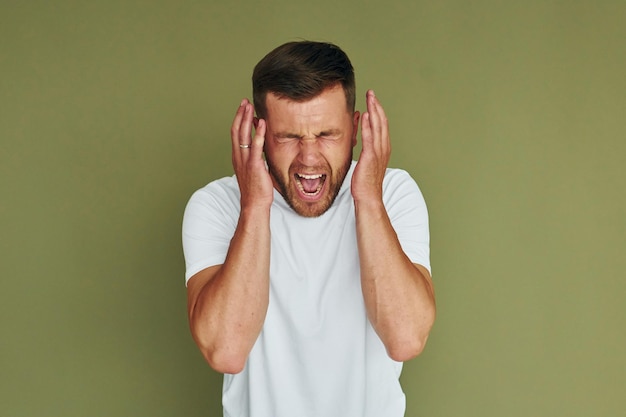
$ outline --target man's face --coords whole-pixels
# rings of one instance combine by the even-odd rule
[[[352,150],[356,143],[359,114],[348,111],[344,91],[340,85],[325,90],[319,95],[308,101],[298,102],[280,98],[269,92],[266,98],[267,127],[264,150],[270,173],[275,187],[298,214],[307,217],[319,216],[329,209],[338,193],[350,166],[352,158]]]

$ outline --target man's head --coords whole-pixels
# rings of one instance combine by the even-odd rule
[[[352,160],[352,150],[356,143],[359,113],[354,111],[355,87],[353,68],[346,54],[334,45],[314,42],[293,42],[278,47],[259,62],[255,68],[253,76],[253,93],[255,107],[258,117],[266,120],[265,155],[274,185],[295,212],[303,216],[312,217],[321,215],[329,209],[339,192]]]
[[[328,88],[338,84],[342,86],[346,97],[347,109],[353,113],[355,104],[355,80],[353,67],[347,55],[338,47],[329,43],[306,41],[299,42],[289,42],[278,47],[265,56],[255,67],[253,73],[253,98],[255,110],[259,118],[266,118],[266,100],[267,93],[272,93],[278,97],[298,102],[309,100]]]

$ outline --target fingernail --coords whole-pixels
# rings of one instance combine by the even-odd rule
[[[241,101],[240,106],[241,107],[245,105],[247,100],[245,98]]]

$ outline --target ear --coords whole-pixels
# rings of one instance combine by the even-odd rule
[[[353,131],[352,136],[353,134],[352,141],[352,147],[356,146],[357,142],[357,136],[359,124],[360,117],[360,113],[359,111],[355,111],[353,115]]]

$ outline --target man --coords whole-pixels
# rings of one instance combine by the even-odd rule
[[[220,179],[195,192],[188,204],[183,221],[183,243],[187,267],[188,309],[191,332],[205,359],[215,370],[224,373],[223,400],[224,416],[269,417],[394,417],[404,415],[405,398],[398,380],[403,362],[421,353],[436,315],[429,263],[429,237],[426,207],[418,187],[406,172],[387,168],[390,152],[388,125],[383,109],[372,90],[366,93],[367,112],[362,115],[355,110],[355,83],[352,65],[343,51],[333,44],[304,41],[287,43],[273,50],[256,65],[253,75],[254,106],[245,98],[237,110],[231,130],[234,177]],[[358,162],[351,161],[360,120],[362,149]]]

